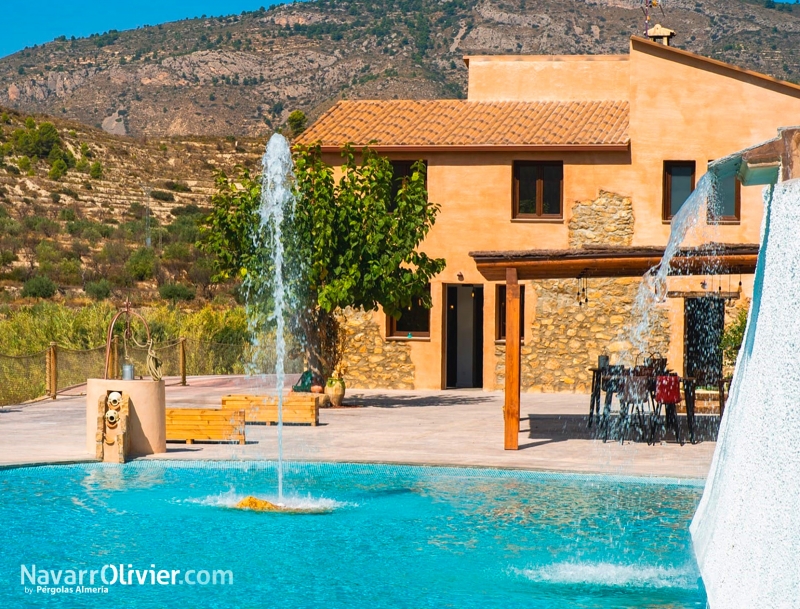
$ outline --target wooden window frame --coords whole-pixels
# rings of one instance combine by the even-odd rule
[[[430,331],[432,307],[428,309],[428,331],[413,331],[409,333],[408,331],[397,331],[397,319],[387,314],[387,339],[396,340],[400,340],[429,339],[431,335]],[[430,291],[430,286],[428,286],[428,290]]]
[[[495,291],[495,343],[505,343],[506,339],[505,330],[505,301],[507,292],[506,284],[497,284]],[[525,285],[520,283],[520,342],[524,344],[525,332]]]
[[[514,161],[512,167],[512,220],[534,222],[562,222],[564,210],[564,161]],[[539,168],[556,165],[561,167],[561,178],[559,188],[559,214],[543,214],[543,199],[544,181],[539,174],[536,181],[536,214],[519,213],[519,168],[532,166]]]
[[[696,186],[696,162],[691,160],[685,161],[674,161],[664,161],[662,176],[662,221],[666,223],[670,223],[674,216],[671,213],[671,195],[672,183],[670,169],[674,167],[686,167],[691,166],[692,170],[691,179],[691,188],[693,193]]]
[[[710,216],[706,219],[709,224],[720,225],[737,225],[741,223],[741,182],[737,176],[734,176],[735,183],[734,216],[720,216],[715,219]],[[709,160],[709,164],[714,161]]]

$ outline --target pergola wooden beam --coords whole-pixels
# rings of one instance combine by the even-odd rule
[[[480,273],[489,281],[504,281],[506,268],[516,268],[518,280],[579,278],[584,277],[634,277],[641,276],[660,264],[665,248],[655,247],[624,248],[620,247],[592,247],[566,250],[491,251],[470,252]],[[699,248],[682,248],[671,261],[669,275],[679,275],[752,274],[755,270],[759,246],[755,244],[713,244]]]
[[[520,289],[516,269],[512,267],[506,269],[506,343],[505,366],[504,433],[504,449],[509,450],[517,450],[520,425],[520,412],[521,374],[520,347],[521,332],[520,321]]]
[[[641,276],[661,264],[665,248],[653,247],[585,247],[580,249],[512,251],[470,252],[481,274],[488,280],[506,282],[506,338],[504,416],[504,449],[518,451],[520,424],[521,364],[520,289],[519,280],[594,277],[630,277]],[[755,270],[759,248],[758,244],[711,244],[695,248],[684,248],[678,251],[671,261],[669,275],[753,274]]]

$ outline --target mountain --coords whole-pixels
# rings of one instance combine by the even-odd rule
[[[215,191],[214,175],[218,169],[235,176],[238,166],[258,171],[264,142],[252,138],[187,136],[183,137],[140,139],[111,134],[75,121],[26,115],[0,108],[0,303],[14,299],[25,281],[43,274],[67,292],[82,294],[81,289],[91,282],[105,282],[105,289],[152,291],[165,284],[181,283],[184,298],[194,297],[196,287],[209,296],[212,271],[209,259],[196,248],[199,220],[210,205],[210,197]],[[153,247],[145,247],[148,236]]]
[[[112,31],[81,39],[60,39],[0,59],[0,105],[77,120],[118,135],[151,136],[215,135],[260,136],[284,124],[290,111],[301,108],[312,120],[339,98],[457,98],[465,95],[467,72],[461,57],[471,54],[590,54],[627,53],[629,36],[642,32],[643,18],[639,0],[315,0],[226,17],[193,19],[119,32]],[[800,79],[800,9],[766,0],[764,5],[738,0],[664,0],[664,14],[657,13],[655,21],[677,31],[676,46],[787,80]]]

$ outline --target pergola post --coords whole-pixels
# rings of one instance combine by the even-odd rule
[[[504,416],[504,450],[517,450],[520,425],[520,393],[521,389],[520,376],[520,342],[521,338],[520,317],[520,289],[516,268],[506,268],[506,320],[505,389]]]

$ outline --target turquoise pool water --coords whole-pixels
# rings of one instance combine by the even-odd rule
[[[78,465],[0,470],[0,608],[50,607],[207,608],[480,608],[704,608],[705,598],[691,551],[688,525],[702,487],[673,480],[649,480],[475,469],[343,464],[287,464],[285,484],[295,503],[327,508],[325,514],[297,515],[245,512],[228,507],[247,494],[274,500],[276,472],[274,463],[211,462],[136,462],[124,466]],[[76,580],[85,569],[84,586],[89,587],[90,571],[96,570],[95,590],[84,591],[66,581],[71,570]],[[120,565],[131,586],[119,583]],[[38,591],[30,579],[49,582]],[[69,588],[54,594],[42,588]],[[51,581],[62,571],[58,585]]]

